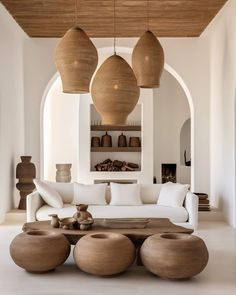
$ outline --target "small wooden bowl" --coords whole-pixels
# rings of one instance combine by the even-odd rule
[[[77,222],[75,218],[71,217],[67,217],[67,218],[60,219],[60,227],[64,229],[73,229],[76,222]]]

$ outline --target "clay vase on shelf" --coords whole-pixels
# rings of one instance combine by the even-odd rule
[[[94,275],[101,276],[109,276],[119,274],[125,271],[129,267],[131,266],[134,261],[136,254],[135,248],[133,244],[129,238],[123,235],[118,233],[106,232],[97,232],[99,233],[88,234],[84,236],[79,240],[74,248],[74,258],[75,262],[79,268],[83,271]]]
[[[108,132],[106,132],[105,135],[102,136],[101,146],[104,147],[112,147],[112,138],[109,134],[108,136]]]
[[[148,237],[143,244],[140,251],[142,261],[145,267],[151,272],[165,279],[188,279],[200,273],[206,267],[208,260],[208,251],[204,241],[197,236],[186,234],[168,233],[170,234],[158,234]]]
[[[56,164],[56,170],[57,168],[56,175],[56,182],[64,182],[66,183],[71,182],[71,172],[70,170],[72,166],[72,164]]]
[[[127,147],[127,141],[126,137],[122,132],[120,136],[119,134],[118,141],[118,147]]]
[[[100,137],[92,137],[91,140],[91,147],[100,147],[101,143],[100,145]]]
[[[35,166],[31,161],[32,156],[21,156],[21,160],[22,162],[17,164],[16,171],[16,178],[20,181],[16,184],[16,188],[20,191],[20,198],[21,196],[20,202],[18,208],[19,209],[25,210],[26,208],[26,196],[31,193],[32,193],[35,188],[35,185],[33,181],[36,177],[36,170]]]
[[[140,147],[141,146],[140,139],[139,137],[130,137],[129,142],[129,147]]]
[[[37,273],[41,273],[46,272],[53,270],[57,267],[65,262],[68,257],[70,253],[70,245],[66,237],[62,234],[54,232],[43,231],[39,230],[34,230],[21,233],[14,238],[10,246],[10,253],[13,260],[19,267],[23,268],[29,272]]]

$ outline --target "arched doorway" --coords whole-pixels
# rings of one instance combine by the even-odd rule
[[[186,96],[189,105],[191,121],[191,189],[194,190],[194,113],[193,102],[192,97],[188,88],[181,76],[169,65],[165,63],[165,71],[169,73],[178,83],[182,89]],[[50,89],[52,88],[55,82],[59,76],[57,72],[49,83],[44,93],[41,105],[40,126],[40,140],[41,146],[40,151],[41,175],[40,173],[42,179],[45,179],[44,173],[46,168],[45,167],[45,163],[48,163],[46,159],[47,159],[46,153],[47,147],[46,137],[45,132],[47,128],[44,122],[44,118],[46,102],[49,96]],[[102,47],[98,48],[99,56],[99,65],[104,61],[104,59],[113,53],[113,47]],[[132,48],[124,47],[117,47],[117,52],[125,56],[128,62],[132,62],[131,61]],[[67,96],[67,102],[73,96],[70,94],[63,94]],[[77,140],[77,150],[78,152],[79,144]],[[78,134],[74,136],[77,138]],[[77,102],[78,100],[78,94],[77,96]],[[79,101],[78,106],[79,108]],[[77,123],[78,126],[78,120]]]
[[[72,167],[71,172],[72,176],[72,180],[76,181],[77,175],[77,163],[78,141],[78,121],[79,95],[62,93],[62,89],[61,80],[58,74],[56,74],[49,83],[42,101],[41,108],[41,178],[50,181],[55,181],[56,169],[56,164],[72,163]]]

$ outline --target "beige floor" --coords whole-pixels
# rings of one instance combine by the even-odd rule
[[[155,294],[166,295],[170,294],[193,295],[236,295],[236,230],[231,228],[223,222],[201,222],[199,229],[195,234],[201,236],[205,241],[208,247],[210,254],[210,258],[208,266],[201,274],[189,281],[164,281],[147,272],[143,267],[133,267],[127,272],[121,276],[110,278],[104,278],[94,277],[81,272],[74,266],[72,256],[70,256],[65,265],[57,269],[55,272],[42,275],[35,275],[27,273],[15,265],[9,255],[9,244],[13,237],[20,231],[20,227],[15,225],[4,225],[0,226],[0,295],[16,294],[29,295],[37,294],[42,295],[44,294],[67,295],[77,294],[82,295],[103,295],[107,294],[112,295],[133,295],[150,295]]]

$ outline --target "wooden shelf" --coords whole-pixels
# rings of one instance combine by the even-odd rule
[[[104,125],[92,125],[91,127],[91,131],[141,131],[141,126],[134,126],[130,125],[122,126]]]
[[[91,147],[91,152],[141,152],[141,147]]]

